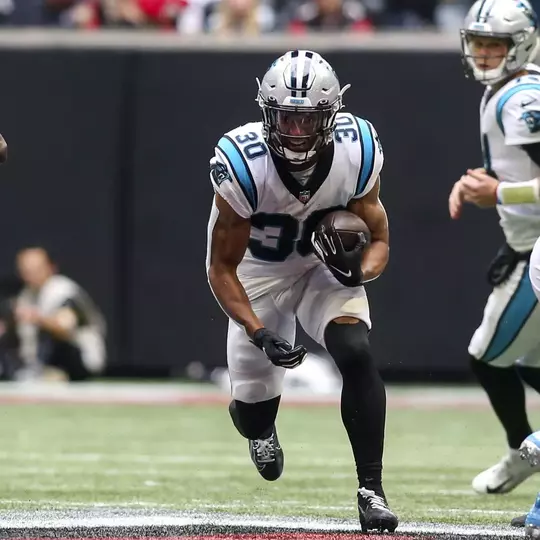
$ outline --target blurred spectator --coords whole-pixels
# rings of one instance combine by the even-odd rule
[[[310,31],[337,31],[341,30],[358,31],[362,32],[372,30],[374,27],[372,22],[364,5],[357,0],[309,0],[298,6],[288,26],[289,30],[296,33]]]
[[[72,28],[89,29],[104,27],[153,27],[163,29],[174,29],[177,18],[186,5],[186,0],[17,0],[0,0],[0,22],[18,26],[59,26]]]
[[[8,22],[13,13],[14,9],[15,9],[14,0],[0,0],[0,24],[4,24],[4,23]]]
[[[213,4],[208,19],[207,28],[208,32],[216,34],[258,34],[268,32],[273,30],[275,25],[275,17],[273,9],[267,4],[259,0],[221,0],[217,3]]]
[[[41,378],[57,378],[76,381],[86,379],[103,371],[106,359],[105,340],[105,322],[99,310],[85,291],[71,279],[58,273],[56,266],[43,248],[28,248],[18,253],[16,263],[18,272],[24,287],[9,304],[2,315],[4,330],[2,339],[4,378],[13,378],[19,380]]]
[[[368,31],[394,27],[410,29],[432,28],[455,33],[461,26],[467,11],[472,4],[472,0],[0,0],[0,24],[32,26],[60,26],[72,28],[89,29],[112,27],[175,30],[182,34],[194,34],[206,32],[219,34],[236,33],[258,34],[278,30],[288,30],[293,32],[322,31]],[[540,0],[530,0],[534,7],[540,12]]]
[[[434,21],[435,9],[438,3],[437,0],[387,0],[387,14],[385,18],[386,25],[393,26],[399,26],[407,28],[420,28],[434,25]]]
[[[164,29],[174,30],[177,19],[185,8],[187,4],[187,0],[138,0],[135,2],[145,20],[144,25]]]
[[[436,7],[434,13],[434,20],[438,29],[447,32],[458,33],[463,26],[463,23],[471,4],[465,0],[441,0]]]
[[[264,0],[205,0],[188,0],[185,10],[181,12],[177,20],[177,31],[182,34],[194,34],[206,32],[219,35],[234,34],[257,34],[269,32],[275,29],[276,18],[273,8]]]
[[[68,13],[63,22],[68,26],[91,29],[102,26],[131,28],[144,27],[152,27],[162,29],[174,29],[176,19],[186,4],[185,0],[78,0]]]

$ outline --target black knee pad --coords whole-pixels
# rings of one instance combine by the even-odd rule
[[[326,346],[329,353],[333,358],[338,368],[342,373],[351,369],[359,370],[364,366],[373,364],[371,349],[368,337],[369,331],[367,326],[364,322],[360,321],[354,324],[342,324],[334,322],[330,322],[327,327],[324,334]]]
[[[244,437],[248,439],[256,439],[261,438],[270,433],[274,425],[278,410],[281,396],[266,401],[255,403],[245,403],[234,399],[229,405],[229,413],[234,425],[239,433]]]

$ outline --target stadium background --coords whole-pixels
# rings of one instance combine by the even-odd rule
[[[372,343],[387,386],[388,406],[385,457],[385,490],[401,520],[398,538],[486,538],[522,536],[524,531],[509,529],[509,520],[529,509],[538,488],[537,475],[506,497],[478,496],[470,486],[475,474],[496,462],[505,450],[504,435],[483,391],[471,381],[465,352],[489,291],[484,272],[502,241],[495,211],[467,207],[461,220],[451,222],[446,203],[451,186],[466,168],[482,165],[478,129],[478,107],[482,86],[465,80],[459,56],[458,19],[453,28],[437,27],[436,20],[395,25],[400,5],[435,6],[435,0],[387,0],[389,18],[375,21],[375,31],[224,36],[210,31],[188,36],[146,25],[135,30],[16,27],[1,15],[12,0],[0,0],[0,131],[9,143],[9,161],[0,168],[0,299],[9,293],[16,251],[28,245],[44,245],[59,263],[61,271],[85,287],[105,313],[109,328],[109,362],[104,380],[73,384],[55,381],[0,383],[1,466],[0,475],[0,538],[124,537],[230,534],[229,539],[304,540],[315,538],[300,531],[325,531],[335,540],[337,531],[357,532],[356,481],[349,445],[339,417],[339,388],[325,394],[286,387],[277,423],[288,465],[279,483],[264,482],[252,467],[245,442],[229,424],[227,387],[185,381],[194,362],[211,368],[225,366],[226,321],[207,286],[205,271],[206,227],[212,196],[207,163],[220,136],[235,125],[258,119],[255,76],[261,77],[272,60],[290,48],[317,49],[334,65],[342,83],[353,84],[345,95],[347,108],[375,124],[386,153],[381,195],[391,222],[391,258],[386,273],[368,286],[374,324]],[[148,4],[147,0],[15,0],[15,14],[42,4]],[[539,427],[540,397],[528,391],[531,425]],[[465,10],[469,0],[440,0],[438,5]],[[317,375],[316,364],[308,361],[302,366]],[[377,0],[361,0],[365,5],[385,4]]]
[[[206,226],[212,195],[207,163],[221,134],[239,124],[258,119],[255,76],[261,77],[273,58],[292,47],[314,48],[333,64],[343,84],[353,84],[345,96],[346,108],[374,123],[384,146],[386,159],[382,180],[382,197],[389,216],[391,231],[391,261],[383,277],[368,286],[374,322],[372,341],[386,379],[467,379],[466,346],[480,318],[489,291],[484,274],[502,239],[495,212],[468,208],[460,222],[451,221],[446,207],[449,190],[465,169],[482,165],[478,132],[478,102],[483,88],[464,78],[459,55],[459,38],[456,34],[388,33],[364,35],[337,35],[181,38],[176,35],[122,32],[84,33],[5,29],[0,34],[1,95],[0,128],[9,142],[10,160],[2,170],[0,275],[10,275],[16,250],[31,243],[51,249],[64,272],[86,287],[105,312],[109,326],[109,376],[184,376],[187,364],[198,361],[209,367],[225,365],[226,320],[207,287],[205,271]]]

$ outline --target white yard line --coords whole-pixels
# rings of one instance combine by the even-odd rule
[[[63,501],[47,499],[34,499],[30,500],[20,499],[0,499],[0,505],[5,505],[9,504],[27,506],[48,506],[62,508],[83,508],[87,509],[94,508],[108,508],[112,509],[117,508],[159,508],[166,509],[173,508],[175,505],[157,503],[146,501],[137,501],[120,503],[118,502],[83,502]],[[0,514],[9,512],[5,510],[0,510]],[[37,513],[46,511],[40,510],[36,510]],[[0,516],[0,523],[2,519]]]
[[[358,532],[360,526],[356,520],[343,521],[300,518],[268,518],[210,514],[150,515],[142,516],[138,514],[107,516],[81,515],[79,510],[76,517],[58,517],[42,512],[27,513],[23,516],[15,513],[10,516],[4,516],[0,512],[0,529],[12,531],[32,529],[38,531],[45,528],[62,529],[77,529],[81,535],[88,529],[110,528],[117,529],[121,535],[122,529],[145,528],[156,526],[180,530],[190,527],[201,527],[207,530],[210,526],[228,527],[232,529],[262,529],[274,532],[285,529],[296,531]],[[403,523],[398,529],[397,533],[424,533],[431,534],[442,533],[466,536],[480,536],[497,537],[501,535],[523,537],[523,530],[505,527],[438,525],[426,523]]]
[[[515,517],[514,515],[524,514],[525,512],[524,508],[520,508],[507,510],[491,510],[471,509],[463,508],[459,509],[451,508],[429,508],[422,510],[422,512],[441,515],[441,514],[456,515],[466,514],[485,515],[502,515],[511,517]]]
[[[17,453],[0,451],[0,459],[4,462],[23,462],[27,461],[44,462],[68,462],[95,463],[110,462],[133,463],[164,464],[196,464],[213,465],[221,468],[223,464],[246,465],[249,461],[248,453],[236,456],[220,456],[217,462],[215,453],[204,454],[182,455],[136,454],[76,453],[72,452],[68,453],[28,452]],[[295,457],[296,467],[304,463],[309,467],[340,468],[352,468],[351,460],[332,460],[321,458],[300,459]]]

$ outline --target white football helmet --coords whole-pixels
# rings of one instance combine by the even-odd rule
[[[490,85],[501,81],[520,70],[535,58],[538,51],[538,23],[536,15],[528,0],[477,0],[470,9],[464,23],[461,33],[462,60],[464,65],[467,77],[472,77],[483,84]],[[474,56],[469,45],[470,38],[475,37],[494,37],[508,40],[509,48],[507,53],[497,68],[488,70],[483,70],[477,67]]]
[[[261,81],[257,80],[259,88],[257,100],[262,112],[263,122],[263,133],[268,146],[279,156],[292,163],[303,164],[312,161],[320,151],[326,147],[332,140],[337,112],[343,107],[342,95],[351,85],[341,88],[338,78],[330,64],[317,53],[305,50],[296,50],[288,52],[273,62]]]

